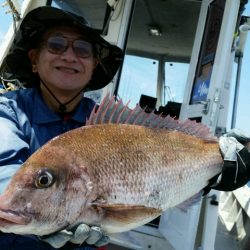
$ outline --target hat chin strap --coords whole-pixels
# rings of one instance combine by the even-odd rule
[[[66,106],[78,97],[78,95],[82,93],[84,89],[83,87],[75,96],[74,96],[68,101],[64,103],[60,102],[60,101],[49,88],[44,82],[41,78],[40,80],[41,82],[49,93],[56,101],[59,105],[58,111],[59,109],[60,113],[65,113],[67,112],[67,108]]]

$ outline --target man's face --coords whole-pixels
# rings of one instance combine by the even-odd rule
[[[93,53],[92,46],[88,38],[84,37],[80,31],[71,27],[62,26],[62,27],[53,28],[47,31],[42,37],[41,46],[37,49],[33,49],[29,51],[29,56],[33,67],[33,71],[39,74],[40,78],[53,93],[58,94],[66,92],[72,94],[76,93],[85,87],[91,79],[94,70],[98,62]],[[85,49],[85,45],[87,50],[91,49],[91,53],[85,55],[80,52]],[[54,47],[51,49],[47,42],[52,40]],[[60,45],[64,40],[65,49],[61,49]],[[77,48],[81,48],[78,54]],[[58,45],[58,51],[56,50]]]

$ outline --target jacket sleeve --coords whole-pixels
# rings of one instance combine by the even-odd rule
[[[13,175],[16,171],[27,158],[28,153],[29,145],[25,140],[24,128],[22,118],[23,120],[22,113],[18,111],[17,105],[9,100],[2,95],[0,98],[0,193],[2,193],[8,183]],[[16,106],[17,110],[14,110]]]

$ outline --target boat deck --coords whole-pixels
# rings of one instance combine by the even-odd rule
[[[218,222],[217,231],[214,250],[250,250],[250,238],[243,248],[239,245],[239,241],[236,238],[235,234],[230,233],[227,229],[222,220],[219,217]],[[116,245],[110,244],[103,249],[108,250],[130,250],[135,248],[127,248]],[[142,250],[162,250],[164,249],[156,247],[157,248],[155,248],[150,245],[149,245],[145,248],[139,248]],[[174,249],[174,248],[169,244],[168,248],[163,250],[175,250]],[[150,236],[144,236],[147,237],[152,237]]]

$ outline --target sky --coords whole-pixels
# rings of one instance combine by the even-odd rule
[[[141,93],[151,95],[149,94],[156,91],[155,87],[150,87],[147,85],[141,85],[137,84],[138,88],[135,90],[130,89],[126,83],[133,79],[133,81],[140,83],[144,82],[145,83],[144,78],[151,82],[156,82],[156,78],[158,62],[151,60],[144,60],[144,62],[136,62],[132,59],[128,57],[126,65],[131,65],[126,71],[127,72],[125,78],[122,78],[125,84],[122,85],[120,92],[125,92],[129,96],[131,95],[131,91],[133,91],[133,95],[135,95],[138,101]],[[236,127],[241,129],[245,131],[250,134],[250,108],[249,110],[250,102],[250,72],[249,68],[250,62],[250,33],[248,36],[245,48],[242,65],[241,75],[241,79],[239,93],[239,98],[236,121]],[[0,0],[0,43],[4,40],[4,35],[7,31],[12,22],[12,18],[11,14],[5,14],[9,7],[2,7],[2,3],[6,1]],[[184,91],[184,88],[180,89],[175,89],[180,85],[171,86],[167,86],[166,92],[169,98],[174,95],[176,102],[181,100],[180,94]],[[187,69],[184,73],[182,68],[182,74],[166,74],[174,76],[175,81],[183,82],[183,78],[187,73]],[[245,10],[243,14],[246,16],[250,16],[250,3],[248,3]],[[143,78],[137,74],[137,68],[144,72]],[[165,69],[170,72],[173,68],[171,64],[168,64]],[[235,78],[235,73],[232,80],[232,92],[234,88]],[[148,70],[147,71],[149,64],[152,70]],[[230,107],[231,106],[230,110],[232,110],[232,99]],[[173,80],[168,79],[170,83]],[[18,0],[19,3],[23,0]],[[136,103],[132,103],[133,105]]]
[[[12,15],[10,14],[6,14],[4,13],[8,10],[8,6],[4,7],[2,7],[2,4],[5,2],[1,0],[0,3],[0,44],[3,39],[6,32],[7,31],[12,20]]]

